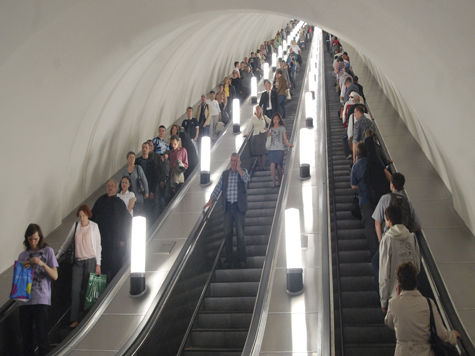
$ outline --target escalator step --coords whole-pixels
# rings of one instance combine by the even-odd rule
[[[343,318],[344,323],[348,325],[353,325],[355,326],[361,324],[384,324],[384,315],[379,307],[368,307],[366,308],[343,308],[342,312]]]
[[[274,202],[274,206],[277,200],[278,196],[278,193],[276,192],[274,193],[262,194],[248,195],[247,199],[249,203],[250,202],[260,202],[264,201],[269,202]]]
[[[241,348],[236,349],[238,350],[226,349],[220,349],[204,348],[186,347],[183,353],[184,356],[241,356]]]
[[[216,282],[259,282],[261,277],[262,269],[254,269],[249,268],[245,269],[224,269],[216,270],[214,276],[213,281]]]
[[[349,276],[347,277],[341,277],[340,282],[341,290],[344,291],[373,291],[371,290],[377,291],[377,287],[376,282],[373,276]]]
[[[252,317],[252,313],[200,313],[197,319],[195,326],[197,328],[206,328],[210,329],[212,328],[237,329],[241,329],[248,328],[250,324]]]
[[[354,308],[363,307],[372,307],[380,305],[380,300],[378,294],[376,290],[372,291],[368,291],[346,292],[341,292],[342,302],[342,306],[345,308],[356,307]]]
[[[394,344],[357,344],[353,345],[351,344],[349,345],[345,345],[345,354],[353,356],[394,356]]]
[[[338,230],[337,235],[338,239],[343,239],[341,240],[350,239],[358,239],[365,238],[364,231],[364,229],[342,229]]]
[[[213,297],[256,297],[259,283],[260,282],[213,282],[209,284],[208,292],[208,296]]]
[[[384,325],[374,326],[376,325],[368,325],[346,326],[343,329],[345,342],[350,343],[363,343],[367,344],[376,343],[395,343],[394,331],[390,329]]]
[[[368,248],[367,240],[365,239],[356,239],[352,240],[339,240],[338,243],[338,247],[340,251],[359,250],[363,250]]]
[[[341,263],[362,262],[370,262],[371,260],[371,255],[369,251],[367,250],[358,250],[354,251],[339,251],[339,262]]]
[[[248,312],[252,313],[254,306],[255,301],[255,297],[205,297],[203,305],[202,310],[217,312]]]
[[[341,277],[348,276],[356,276],[373,275],[373,271],[371,263],[367,262],[368,263],[340,263],[339,267],[340,271]]]
[[[266,200],[262,201],[248,201],[248,210],[263,209],[275,208],[276,204],[276,201],[271,201]]]
[[[260,216],[260,214],[252,215],[248,214],[246,217],[245,221],[246,227],[253,226],[270,225],[268,226],[272,226],[273,216]]]
[[[248,331],[247,329],[223,329],[219,330],[201,329],[195,329],[191,331],[189,339],[187,344],[197,347],[208,347],[231,348],[243,348],[247,335]]]

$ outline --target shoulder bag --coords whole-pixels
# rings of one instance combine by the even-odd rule
[[[429,306],[430,316],[430,337],[429,341],[431,345],[432,350],[435,356],[446,356],[459,355],[455,347],[450,344],[445,342],[438,337],[433,314],[432,305],[429,298],[425,297]]]

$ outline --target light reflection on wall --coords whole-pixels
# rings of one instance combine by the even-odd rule
[[[304,295],[300,295],[302,296],[294,297],[291,301],[291,323],[292,345],[292,355],[295,356],[302,355],[301,352],[307,352],[308,348],[307,341],[307,332],[308,334],[306,319],[306,309]]]
[[[302,198],[303,206],[304,228],[304,233],[312,233],[315,231],[314,222],[313,215],[314,217],[313,197],[311,181],[306,181],[302,183]]]

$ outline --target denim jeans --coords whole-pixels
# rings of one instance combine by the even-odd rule
[[[278,99],[279,112],[282,116],[284,119],[286,115],[286,108],[285,110],[286,100],[286,96],[284,95],[278,95],[277,99]]]
[[[237,203],[226,203],[226,209],[224,215],[224,224],[225,246],[226,259],[228,263],[229,262],[233,261],[233,225],[236,229],[237,249],[237,262],[247,262],[247,256],[245,240],[244,233],[244,225],[245,213],[240,212]]]

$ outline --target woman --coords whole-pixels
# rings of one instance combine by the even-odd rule
[[[235,88],[232,84],[231,80],[229,77],[225,77],[224,80],[224,91],[226,98],[226,109],[225,109],[228,115],[228,117],[231,117],[232,107],[232,103],[233,99],[237,97],[237,93]]]
[[[186,150],[187,154],[188,163],[188,167],[184,173],[184,178],[186,179],[196,166],[198,163],[198,154],[195,146],[187,133],[182,129],[181,129],[179,125],[173,124],[170,130],[170,140],[171,142],[171,137],[176,136],[180,138],[179,146],[184,148]]]
[[[437,334],[443,341],[448,342],[455,346],[456,339],[461,337],[459,332],[455,330],[449,331],[444,327],[439,313],[435,304],[432,300],[425,297],[417,290],[417,271],[415,266],[409,261],[398,266],[396,273],[398,284],[396,288],[397,296],[390,299],[387,313],[385,319],[385,324],[395,330],[397,342],[395,352],[395,356],[430,356],[434,355],[429,342],[430,336],[430,311],[428,302],[430,301]]]
[[[288,84],[283,75],[283,73],[282,69],[278,69],[276,72],[275,82],[275,86],[277,90],[278,108],[278,110],[281,114],[282,118],[286,118],[286,111],[285,107],[286,101],[286,97],[288,86]]]
[[[51,280],[57,280],[58,276],[57,268],[58,264],[53,249],[47,245],[40,227],[36,224],[29,224],[24,235],[24,245],[26,249],[19,255],[18,260],[27,268],[32,267],[33,271],[33,281],[31,289],[31,296],[29,301],[21,305],[19,311],[24,353],[26,355],[34,355],[35,343],[35,339],[38,343],[39,351],[39,355],[45,355],[49,352],[48,331],[48,310],[51,303]],[[34,334],[34,329],[36,332],[36,337]]]
[[[294,146],[288,142],[286,134],[286,130],[284,126],[282,117],[278,112],[273,115],[271,127],[268,131],[267,137],[271,137],[271,142],[268,148],[268,158],[270,163],[273,186],[274,187],[278,186],[283,172],[283,162],[284,152],[285,146],[290,147]],[[275,173],[276,167],[277,166],[278,176],[277,178]]]
[[[79,314],[84,304],[85,295],[88,285],[90,273],[101,274],[101,254],[102,250],[101,243],[101,237],[98,225],[89,219],[92,215],[92,213],[87,205],[82,205],[77,211],[76,215],[79,219],[73,225],[65,241],[58,252],[58,257],[62,255],[72,245],[74,260],[72,270],[72,282],[71,297],[70,328],[75,328],[78,324]]]
[[[135,208],[135,214],[138,215],[143,214],[144,199],[148,199],[149,195],[149,191],[147,179],[145,174],[141,166],[135,164],[136,156],[134,152],[131,151],[127,153],[127,161],[128,165],[126,169],[123,169],[122,176],[128,176],[131,182],[136,199]]]
[[[180,189],[184,182],[184,173],[188,168],[188,159],[187,150],[181,146],[181,139],[177,136],[172,136],[170,142],[170,151],[169,155],[170,167],[170,179],[171,197]]]
[[[136,198],[134,193],[135,192],[131,191],[132,187],[131,181],[129,177],[127,176],[123,176],[120,183],[120,191],[117,195],[125,204],[129,212],[133,217],[133,210],[136,202]]]
[[[253,129],[253,134],[250,147],[251,151],[251,155],[256,156],[258,161],[259,166],[263,171],[265,168],[265,157],[266,153],[265,143],[267,135],[266,133],[270,124],[270,119],[264,115],[261,107],[258,104],[255,108],[254,114],[251,118],[250,126],[249,124],[247,131],[248,132],[244,135],[246,138]]]

